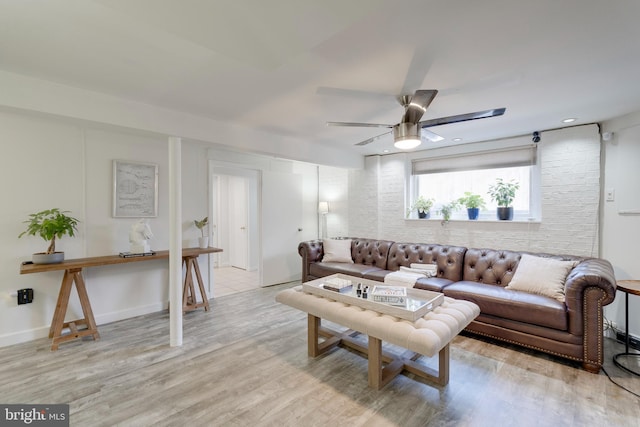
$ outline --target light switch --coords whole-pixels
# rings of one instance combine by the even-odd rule
[[[607,188],[605,191],[605,195],[606,201],[614,201],[615,197],[615,192],[613,188]]]

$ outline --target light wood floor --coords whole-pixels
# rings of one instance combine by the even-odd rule
[[[58,352],[51,352],[49,339],[43,339],[0,349],[0,403],[69,403],[72,426],[411,426],[638,426],[640,422],[640,400],[611,383],[604,374],[593,375],[564,362],[552,361],[546,356],[491,343],[466,336],[458,336],[451,345],[451,379],[447,387],[435,387],[402,374],[378,392],[367,387],[367,361],[358,354],[340,347],[316,359],[307,358],[306,314],[274,302],[275,293],[289,284],[212,299],[212,312],[196,311],[184,316],[184,346],[171,349],[168,344],[169,327],[168,312],[163,312],[100,326],[101,340],[62,344]],[[612,354],[622,346],[607,339],[606,369],[615,380],[640,393],[640,379],[621,372],[610,363]]]

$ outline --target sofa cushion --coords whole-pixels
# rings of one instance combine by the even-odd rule
[[[420,278],[415,282],[414,288],[438,292],[442,292],[445,287],[455,282],[451,280],[437,277],[426,277],[424,278]]]
[[[556,299],[561,302],[565,302],[565,281],[570,271],[577,265],[578,261],[563,261],[551,258],[547,258],[539,257],[527,254],[523,254],[518,264],[518,266],[509,284],[505,289],[517,290],[547,296]]]
[[[352,241],[349,239],[323,239],[323,250],[324,254],[321,262],[330,262],[353,263],[351,249]]]
[[[382,270],[380,268],[373,266],[361,264],[336,262],[324,262],[320,263],[314,263],[309,266],[309,274],[316,277],[323,277],[338,273],[350,275],[363,278],[365,274],[380,271]]]
[[[466,281],[461,281],[446,286],[443,290],[445,295],[453,298],[471,301],[479,306],[482,313],[521,322],[542,326],[564,331],[568,329],[568,317],[565,304],[549,297],[518,291],[506,289],[498,286]]]

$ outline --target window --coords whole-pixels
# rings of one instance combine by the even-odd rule
[[[431,210],[431,218],[442,218],[436,213],[442,206],[463,196],[465,192],[481,195],[486,205],[480,212],[479,220],[496,220],[496,202],[492,201],[488,193],[489,187],[495,183],[498,177],[508,182],[512,180],[518,182],[520,187],[512,204],[514,208],[514,220],[526,221],[539,217],[538,211],[539,201],[539,170],[536,160],[538,146],[527,144],[516,146],[469,153],[444,154],[435,150],[430,158],[414,159],[411,164],[411,171],[409,196],[410,202],[421,196],[427,199],[434,199],[434,204]],[[451,219],[468,220],[466,208],[462,206],[452,213]],[[410,218],[417,218],[417,214],[412,212]],[[449,147],[448,151],[452,151],[454,147]]]

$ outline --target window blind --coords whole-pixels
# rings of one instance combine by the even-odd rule
[[[533,144],[529,145],[471,153],[449,155],[420,159],[416,159],[412,161],[412,174],[415,175],[458,171],[488,169],[523,166],[530,166],[536,164],[537,158],[537,146]]]

